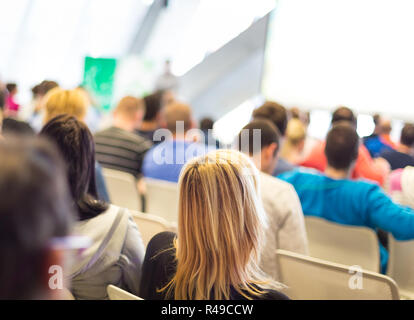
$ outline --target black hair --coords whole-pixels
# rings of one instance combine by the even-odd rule
[[[209,130],[213,129],[214,121],[210,118],[203,118],[200,122],[200,129],[203,130]]]
[[[352,110],[347,107],[342,106],[338,108],[333,112],[331,121],[331,125],[333,125],[338,122],[342,121],[346,121],[350,123],[356,128],[357,124],[357,119],[355,115]]]
[[[26,122],[18,120],[11,118],[6,118],[3,120],[2,127],[2,131],[4,135],[18,135],[31,136],[35,135],[35,132],[33,128]]]
[[[144,102],[146,107],[144,116],[143,121],[152,121],[156,119],[157,114],[161,111],[163,102],[164,91],[160,90],[148,95],[143,97]]]
[[[255,130],[260,130],[260,145],[261,149],[268,146],[273,143],[276,143],[277,145],[274,156],[277,154],[279,147],[280,134],[278,130],[274,124],[270,121],[265,119],[258,118],[253,120],[242,129],[237,138],[236,144],[239,150],[252,156],[256,152],[261,150],[257,150],[257,145],[254,144],[259,141],[255,141]],[[247,138],[245,138],[243,132],[246,132],[246,136],[248,136],[248,146],[247,141],[243,140]]]
[[[39,299],[45,288],[44,279],[47,255],[52,238],[67,236],[76,218],[71,201],[66,179],[63,162],[54,146],[45,140],[37,138],[13,138],[0,141],[0,192],[2,196],[0,200],[0,255],[3,262],[0,271],[0,299]]]
[[[82,122],[78,121],[75,117],[63,114],[57,116],[49,121],[43,128],[40,133],[41,136],[46,136],[56,143],[63,157],[66,162],[69,185],[73,199],[78,211],[80,220],[84,220],[92,218],[103,212],[108,208],[108,204],[98,200],[95,178],[95,146],[93,137],[87,126]]]
[[[328,165],[335,169],[342,170],[349,169],[353,161],[357,159],[358,155],[359,143],[359,137],[355,129],[352,124],[347,121],[342,121],[334,124],[330,130],[327,135],[325,149],[325,156],[326,154]]]
[[[279,104],[275,102],[271,101],[266,101],[263,105],[253,111],[253,119],[260,118],[264,118],[269,120],[273,122],[273,123],[277,128],[282,136],[284,137],[287,126],[288,118],[288,114],[286,108]]]
[[[414,125],[412,124],[405,124],[401,132],[400,143],[406,146],[413,147],[414,145]]]

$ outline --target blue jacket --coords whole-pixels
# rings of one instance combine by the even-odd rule
[[[321,174],[303,169],[299,169],[279,175],[279,178],[292,184],[299,196],[302,206],[305,215],[316,216],[335,222],[347,225],[364,226],[371,228],[375,231],[379,228],[392,234],[398,240],[409,240],[414,238],[414,210],[399,205],[393,202],[382,190],[378,185],[360,180],[361,181],[350,180],[346,179],[340,180],[333,179]],[[385,248],[380,245],[381,263],[381,271],[385,274],[388,257],[388,254]]]

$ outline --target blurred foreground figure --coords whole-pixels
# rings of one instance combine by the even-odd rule
[[[50,144],[40,140],[11,138],[0,142],[0,191],[3,196],[0,201],[0,254],[1,258],[0,277],[0,299],[57,299],[62,298],[64,283],[62,275],[59,271],[66,267],[66,258],[65,244],[74,218],[62,163],[56,151]]]

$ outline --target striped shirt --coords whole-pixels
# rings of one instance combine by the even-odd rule
[[[137,134],[115,127],[111,127],[95,134],[96,154],[97,161],[104,167],[122,171],[129,173],[138,178],[141,174],[142,163],[145,153],[152,147],[152,142]]]

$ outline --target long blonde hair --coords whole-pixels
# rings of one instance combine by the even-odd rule
[[[180,177],[180,189],[178,231],[178,238],[175,243],[176,248],[177,270],[175,276],[162,290],[168,289],[168,296],[172,296],[176,299],[229,299],[231,286],[243,296],[249,299],[260,296],[265,288],[277,288],[276,284],[266,278],[258,266],[266,223],[266,216],[259,197],[258,173],[254,165],[248,157],[236,150],[218,150],[192,160],[184,168]]]
[[[46,123],[53,118],[59,115],[63,114],[67,114],[73,116],[79,120],[83,121],[86,115],[89,104],[88,99],[84,92],[81,89],[65,90],[58,87],[53,89],[48,92],[45,98],[45,112],[44,123]]]

